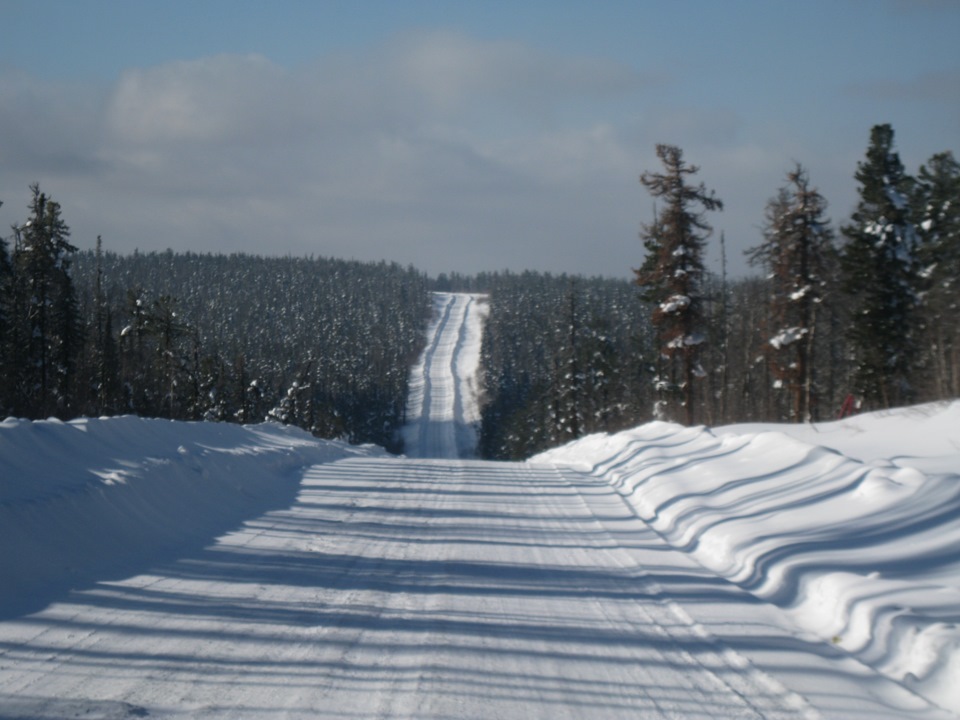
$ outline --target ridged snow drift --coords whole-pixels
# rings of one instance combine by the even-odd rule
[[[593,435],[533,458],[531,462],[574,466],[610,482],[643,519],[675,547],[691,554],[698,562],[765,600],[788,610],[800,627],[834,644],[943,707],[960,714],[960,500],[960,401],[861,416],[841,422],[804,426],[744,425],[712,430],[657,422],[613,435]]]

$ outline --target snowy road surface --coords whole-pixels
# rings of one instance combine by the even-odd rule
[[[481,419],[476,401],[475,370],[479,361],[482,320],[486,313],[484,296],[461,294],[434,293],[434,317],[428,329],[428,343],[421,359],[411,372],[410,390],[404,434],[406,456],[422,458],[456,458],[474,456],[476,442],[475,424]]]
[[[789,635],[770,619],[768,610],[667,547],[633,515],[608,485],[552,469],[469,461],[360,459],[315,466],[306,475],[296,504],[253,520],[206,550],[123,581],[101,583],[39,613],[4,623],[0,645],[0,714],[5,717],[362,718],[730,718],[898,717],[868,696],[886,689],[879,677],[851,670],[844,714],[818,713],[806,687],[801,694],[750,660],[752,653],[785,670],[811,664],[828,678],[831,651]],[[684,609],[692,605],[724,630],[718,636]],[[744,622],[741,604],[754,606]]]
[[[478,349],[463,326],[476,299],[442,296],[429,350],[437,368],[423,382],[429,417],[416,420],[435,430],[410,453],[440,458],[357,456],[311,466],[304,473],[296,501],[251,519],[206,547],[148,567],[127,579],[104,580],[60,598],[43,610],[0,621],[0,718],[551,718],[843,718],[950,717],[830,645],[793,629],[785,615],[696,564],[689,555],[672,548],[635,514],[628,502],[604,480],[553,465],[493,463],[465,459],[455,427],[474,410],[469,397],[451,405],[451,391],[470,371],[458,356]],[[433,408],[443,406],[443,417],[434,423]]]

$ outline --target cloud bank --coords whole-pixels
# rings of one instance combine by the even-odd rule
[[[331,54],[297,68],[285,68],[260,55],[220,55],[127,70],[109,87],[59,86],[10,69],[0,72],[0,226],[8,226],[26,214],[27,184],[36,181],[61,204],[77,245],[90,248],[99,234],[108,248],[122,252],[173,249],[205,252],[316,255],[410,263],[428,272],[524,269],[625,276],[643,261],[637,232],[653,206],[636,179],[643,170],[655,168],[654,144],[678,143],[727,205],[726,214],[710,218],[735,249],[755,244],[763,207],[794,160],[776,132],[762,142],[747,142],[748,124],[732,101],[724,107],[692,106],[670,100],[678,79],[594,57],[557,56],[517,42],[478,40],[457,32],[435,31],[398,35],[371,52]],[[864,126],[849,158],[824,160],[824,168],[843,160],[845,177],[851,176],[870,129]]]

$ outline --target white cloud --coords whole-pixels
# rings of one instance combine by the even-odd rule
[[[249,139],[256,131],[271,128],[280,119],[274,114],[282,111],[282,86],[289,82],[283,70],[261,56],[218,56],[194,61],[176,62],[156,68],[129,70],[119,79],[107,109],[107,121],[115,141],[135,145],[151,145],[184,142],[216,143],[240,139]]]
[[[96,90],[77,91],[78,89],[51,83],[41,83],[23,72],[0,69],[0,173],[60,173],[67,174],[97,171],[97,158],[89,150],[97,144],[100,130],[102,97]]]
[[[37,180],[61,204],[77,245],[89,248],[101,233],[108,248],[120,251],[161,249],[330,255],[412,263],[429,272],[521,268],[626,276],[643,261],[638,229],[650,216],[652,201],[637,180],[643,170],[657,169],[656,142],[677,143],[728,207],[710,218],[718,232],[725,227],[732,249],[755,245],[764,206],[795,159],[805,163],[803,139],[785,147],[786,128],[768,138],[756,136],[756,124],[736,110],[669,101],[669,87],[643,72],[602,58],[557,56],[516,42],[483,40],[443,31],[401,35],[364,54],[337,53],[291,70],[258,55],[220,55],[125,71],[110,88],[58,86],[0,69],[0,200],[4,200],[0,228],[9,225],[26,202],[27,184]],[[811,161],[814,182],[829,183]]]
[[[520,43],[503,41],[482,42],[451,31],[407,35],[390,48],[390,64],[397,69],[399,81],[410,88],[435,110],[454,114],[474,107],[478,101],[501,103],[512,111],[539,113],[573,98],[598,98],[635,90],[653,82],[631,68],[601,59],[582,57],[559,57],[539,52]]]
[[[448,31],[400,36],[367,55],[334,54],[297,69],[286,69],[263,57],[222,55],[126,71],[108,91],[74,88],[68,93],[27,76],[2,76],[0,91],[0,131],[29,140],[19,143],[19,162],[0,167],[0,198],[10,200],[25,194],[27,184],[37,179],[61,203],[78,245],[89,246],[98,233],[113,250],[177,249],[328,254],[411,262],[431,272],[529,266],[562,271],[559,259],[577,255],[586,225],[594,231],[591,272],[613,272],[596,253],[598,238],[610,233],[609,221],[590,209],[609,205],[600,196],[622,182],[626,196],[635,193],[628,146],[596,105],[634,95],[651,82],[632,69],[604,59],[555,57],[517,43],[481,41]],[[73,158],[79,174],[42,161],[51,155]],[[584,118],[572,123],[563,117],[573,108]]]

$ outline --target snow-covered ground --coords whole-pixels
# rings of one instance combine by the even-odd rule
[[[19,611],[39,609],[58,593],[102,579],[122,577],[149,564],[204,546],[243,521],[275,507],[286,507],[296,498],[304,467],[357,455],[385,455],[381,449],[321,441],[298,429],[272,424],[245,426],[209,423],[184,423],[126,417],[119,418],[32,422],[9,418],[0,424],[0,618]]]
[[[655,422],[614,436],[594,435],[540,456],[533,461],[570,464],[612,484],[646,522],[673,546],[762,600],[784,608],[797,625],[946,708],[960,712],[960,401],[863,415],[841,421],[812,425],[740,425],[708,430]]]
[[[128,417],[71,422],[0,422],[0,719],[12,718],[686,718],[956,718],[957,570],[958,404],[931,406],[812,427],[682,428],[657,422],[622,434],[587,438],[524,464],[465,460],[477,411],[474,378],[483,313],[476,297],[437,295],[437,315],[409,405],[408,458],[321,440],[287,427],[177,423]]]

